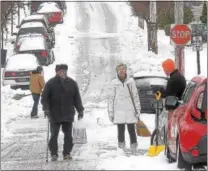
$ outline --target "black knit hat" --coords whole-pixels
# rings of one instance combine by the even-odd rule
[[[68,66],[65,64],[59,64],[57,65],[56,66],[55,71],[57,72],[62,69],[63,70],[68,70]]]

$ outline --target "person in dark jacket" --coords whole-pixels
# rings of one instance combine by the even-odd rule
[[[72,125],[74,120],[75,112],[75,107],[78,112],[78,118],[79,120],[83,118],[83,113],[84,109],[80,95],[78,86],[76,82],[71,78],[67,76],[68,65],[62,64],[56,66],[56,76],[49,80],[46,84],[44,90],[42,94],[42,100],[41,100],[45,114],[48,116],[50,123],[50,127],[51,135],[49,143],[49,147],[52,157],[52,161],[58,160],[58,146],[57,142],[60,126],[62,126],[62,130],[64,134],[64,145],[63,154],[64,160],[68,160],[72,159],[70,153],[73,147],[72,129]]]
[[[32,94],[32,97],[34,102],[33,107],[31,113],[31,118],[38,118],[38,106],[40,98],[41,93],[43,88],[44,88],[45,84],[44,78],[42,74],[41,73],[43,72],[43,68],[40,66],[39,65],[35,71],[32,71],[32,73],[30,77],[30,90]]]
[[[175,96],[178,97],[179,100],[181,100],[183,93],[186,87],[186,80],[184,76],[177,70],[175,66],[175,62],[171,59],[166,59],[162,64],[163,69],[166,75],[171,77],[168,80],[166,89],[163,95],[163,97],[171,96]]]

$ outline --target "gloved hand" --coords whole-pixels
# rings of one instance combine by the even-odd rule
[[[50,111],[48,110],[46,110],[44,111],[45,117],[49,117],[50,113]]]
[[[83,112],[80,112],[78,115],[78,120],[81,120],[83,117]]]
[[[112,112],[109,113],[109,118],[110,122],[113,122],[114,121],[114,117]]]
[[[139,112],[135,113],[136,118],[139,119],[140,118],[140,114],[138,113]]]

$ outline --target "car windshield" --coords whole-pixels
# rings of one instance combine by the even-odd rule
[[[32,33],[36,33],[45,34],[46,32],[46,31],[43,27],[39,27],[31,28],[33,27],[29,28],[21,28],[18,33],[18,35],[20,35]]]

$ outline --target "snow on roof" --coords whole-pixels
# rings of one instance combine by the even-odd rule
[[[38,27],[44,27],[43,23],[38,21],[36,22],[32,22],[24,23],[21,27],[21,28],[25,28]]]
[[[36,14],[38,15],[31,15],[24,18],[23,20],[28,20],[39,19],[43,19],[44,17],[44,15],[40,14]]]
[[[41,36],[42,37],[44,35],[37,33],[27,33],[29,34],[25,34],[19,35],[17,39],[25,38],[32,37],[36,37]]]
[[[34,50],[38,50],[45,49],[44,40],[44,38],[42,37],[29,37],[26,39],[24,39],[20,46],[19,50],[20,52],[23,51]]]
[[[60,8],[58,7],[57,3],[53,2],[44,2],[46,3],[42,3],[40,6],[40,9],[36,12],[39,13],[43,13],[58,12],[62,12]]]
[[[16,54],[18,55],[14,55],[10,57],[9,56],[6,66],[5,70],[6,68],[7,72],[8,70],[12,71],[17,70],[21,70],[25,69],[28,70],[32,70],[36,68],[37,68],[38,65],[36,56],[32,54]]]

